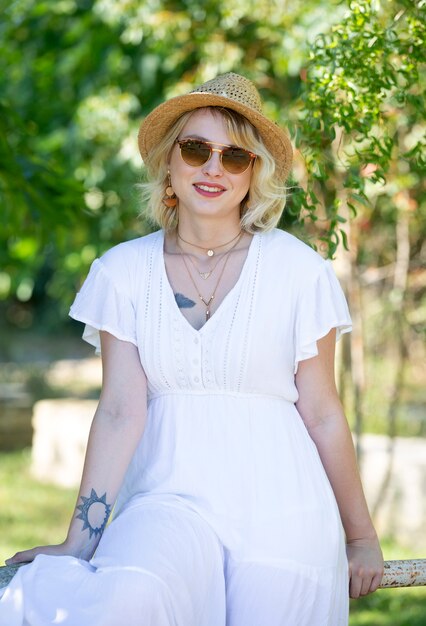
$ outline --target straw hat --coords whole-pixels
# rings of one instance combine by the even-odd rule
[[[159,142],[170,127],[182,114],[195,109],[210,106],[224,107],[236,111],[246,117],[258,131],[264,143],[276,161],[278,175],[282,180],[286,179],[290,170],[292,161],[292,148],[287,133],[276,124],[263,115],[260,96],[254,84],[246,78],[235,73],[227,73],[208,81],[187,94],[175,97],[159,105],[145,118],[140,127],[138,139],[140,153],[145,163],[149,164],[149,156],[151,148]]]

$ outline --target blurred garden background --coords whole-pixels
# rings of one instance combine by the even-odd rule
[[[340,343],[338,357],[339,385],[354,435],[371,508],[381,527],[386,559],[426,557],[425,436],[426,432],[425,389],[426,254],[425,119],[426,0],[339,1],[313,0],[169,0],[0,0],[0,560],[29,545],[62,540],[74,503],[76,490],[55,479],[55,465],[43,483],[33,470],[31,414],[42,401],[94,401],[99,391],[99,363],[80,339],[81,327],[67,318],[68,309],[93,260],[116,243],[148,233],[155,228],[143,216],[137,185],[145,177],[136,142],[139,121],[162,100],[185,92],[220,73],[236,70],[254,81],[260,89],[268,115],[289,129],[296,152],[294,169],[288,184],[288,203],[280,225],[332,258],[347,295],[354,322],[354,332]],[[426,595],[424,589],[382,591],[352,604],[351,625],[421,626],[426,624]]]

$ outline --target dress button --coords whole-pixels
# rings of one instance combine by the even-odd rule
[[[197,377],[193,377],[195,378],[193,379],[195,383],[199,383],[199,379],[200,381],[199,377],[195,376]]]
[[[199,340],[196,336],[194,339],[194,344],[198,344],[199,342]]]
[[[194,360],[193,358],[193,363],[194,365],[198,365],[199,363],[199,361],[196,357]]]

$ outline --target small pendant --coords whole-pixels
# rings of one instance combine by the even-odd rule
[[[201,295],[200,293],[199,296],[204,305],[208,308],[213,300],[214,298],[214,294],[212,294],[207,302],[206,301]]]
[[[207,280],[210,276],[212,272],[213,271],[208,271],[210,272],[201,273],[199,272],[200,275],[202,279]]]
[[[207,251],[207,255],[210,257],[213,257],[214,255],[214,250],[210,249]]]
[[[206,311],[206,320],[207,322],[210,318],[210,311],[208,308]]]

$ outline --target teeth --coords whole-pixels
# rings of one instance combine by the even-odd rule
[[[196,185],[198,188],[207,192],[219,192],[224,190],[221,188],[212,187],[203,185]]]

